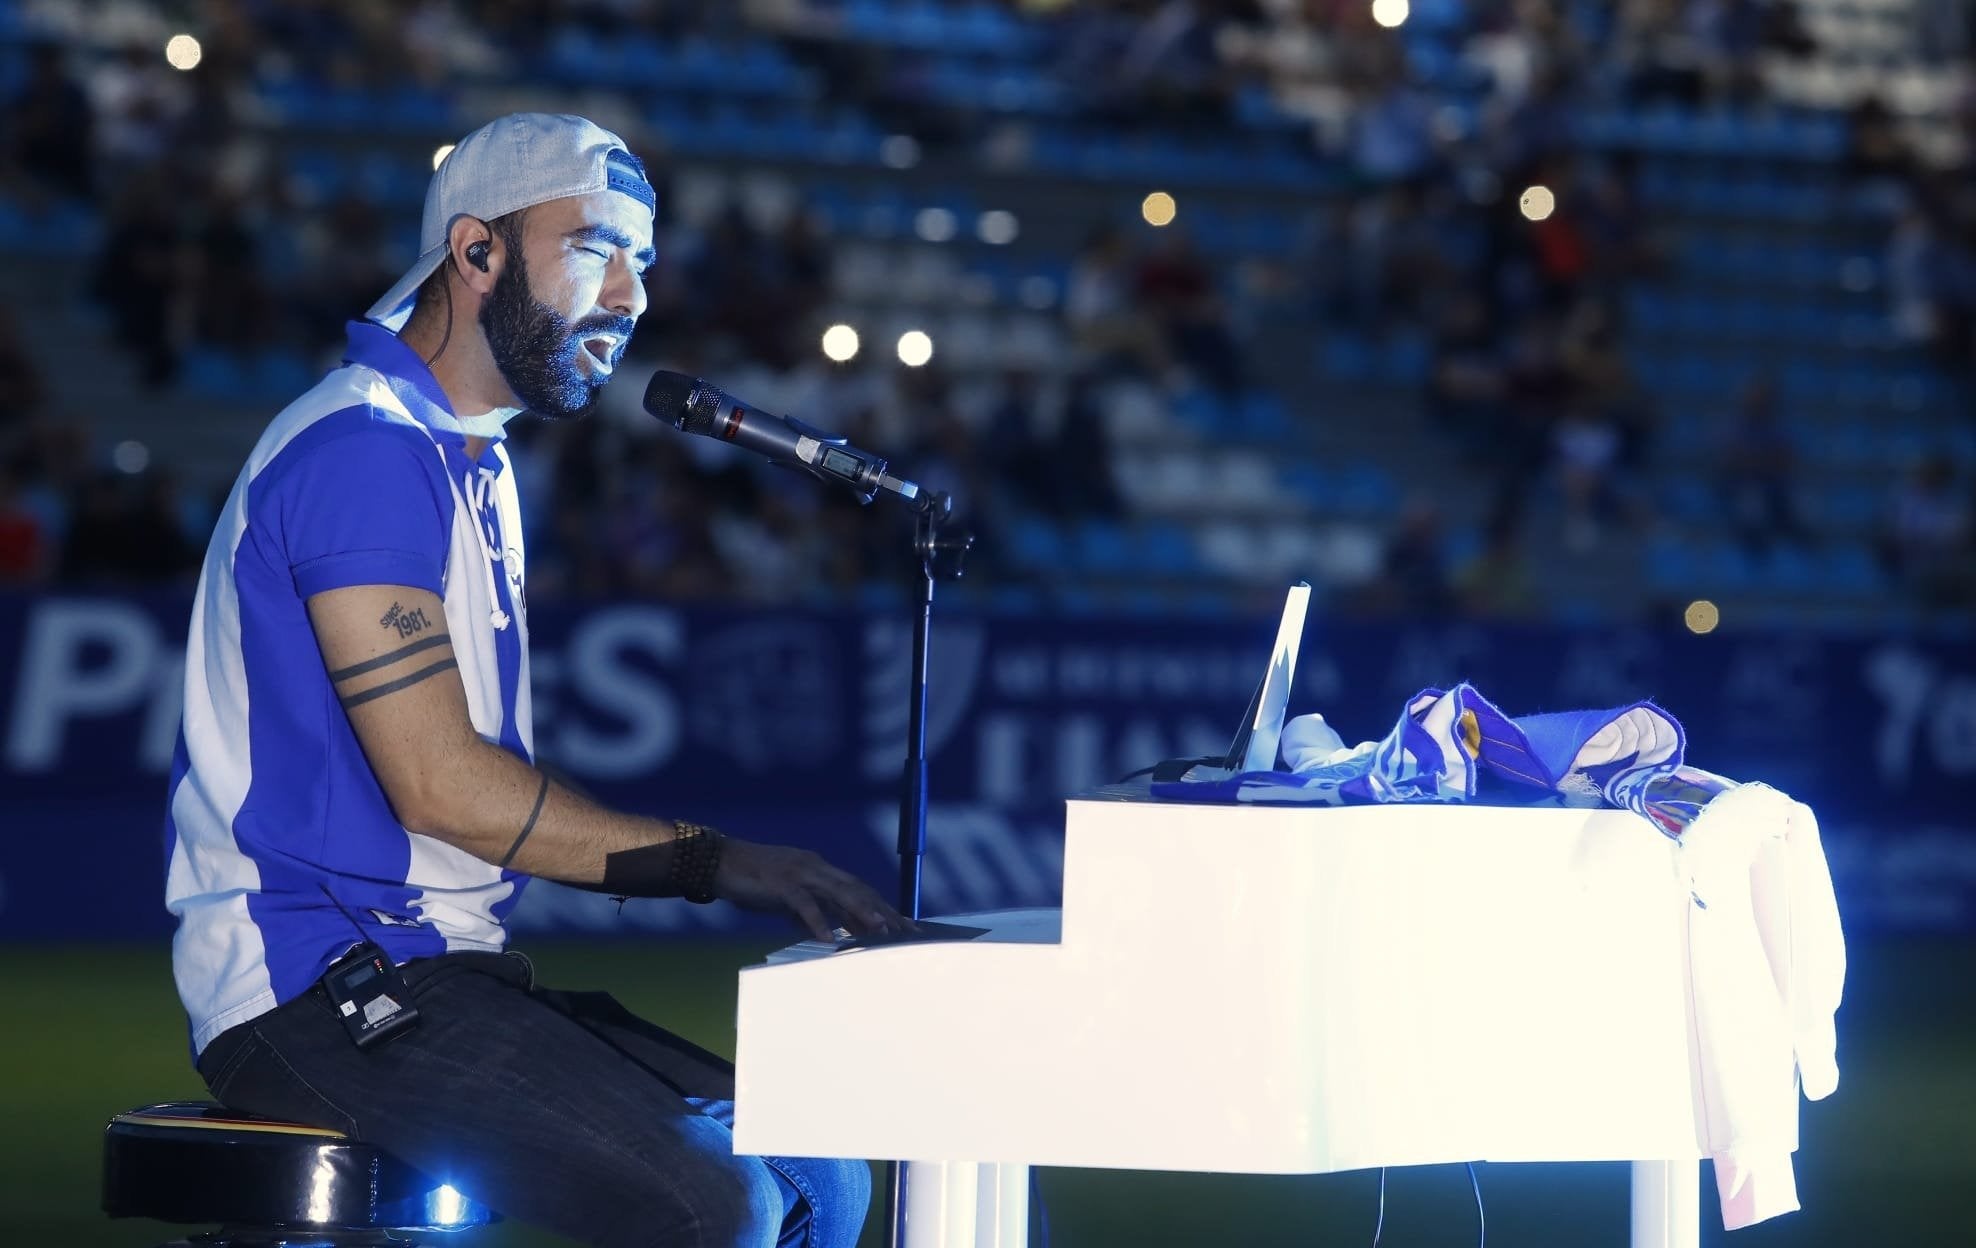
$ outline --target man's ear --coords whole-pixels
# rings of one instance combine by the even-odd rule
[[[486,295],[491,291],[505,261],[505,249],[487,223],[471,216],[462,215],[454,220],[449,231],[450,258],[456,275],[469,289],[480,295]]]

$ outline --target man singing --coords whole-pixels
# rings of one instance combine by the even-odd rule
[[[521,113],[466,136],[435,171],[425,199],[419,260],[349,333],[345,362],[275,418],[238,476],[205,557],[188,644],[184,712],[169,796],[167,903],[178,921],[173,964],[202,1078],[229,1108],[327,1126],[375,1143],[506,1215],[600,1247],[775,1245],[838,1248],[856,1241],[870,1196],[865,1163],[735,1156],[731,1138],[732,1066],[626,1011],[607,995],[546,990],[506,942],[505,921],[530,876],[616,894],[787,909],[821,939],[837,924],[865,932],[905,923],[872,889],[808,851],[743,841],[694,824],[620,814],[589,802],[533,767],[522,527],[503,427],[524,410],[550,420],[584,415],[610,377],[646,304],[642,278],[653,261],[654,189],[619,137],[578,117]],[[343,996],[353,946],[391,968],[361,1010]]]

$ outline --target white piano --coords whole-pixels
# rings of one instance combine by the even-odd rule
[[[978,940],[843,950],[799,944],[739,974],[736,1152],[906,1159],[906,1240],[914,1248],[1020,1248],[1026,1241],[1028,1165],[1295,1174],[1461,1161],[1633,1161],[1633,1248],[1694,1248],[1699,1239],[1702,1136],[1687,950],[1689,892],[1676,875],[1674,845],[1634,814],[1612,811],[1390,806],[1335,809],[1198,806],[1087,798],[1068,803],[1063,909],[954,917],[992,930]]]

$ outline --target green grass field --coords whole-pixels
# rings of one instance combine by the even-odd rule
[[[1966,943],[1887,941],[1855,946],[1840,1023],[1841,1090],[1828,1101],[1804,1106],[1798,1174],[1806,1211],[1725,1238],[1716,1219],[1711,1185],[1704,1199],[1704,1243],[1742,1248],[1976,1245],[1976,947]],[[98,1132],[109,1115],[142,1102],[205,1095],[185,1059],[184,1033],[164,949],[117,947],[0,950],[0,973],[16,1006],[0,1034],[0,1248],[147,1248],[179,1234],[164,1227],[106,1220],[97,1213]],[[1377,1179],[1373,1172],[1287,1178],[1047,1170],[1041,1180],[1055,1245],[1065,1248],[1119,1245],[1369,1245]],[[735,968],[762,955],[760,945],[531,945],[545,983],[610,988],[635,1009],[712,1048],[731,1053]],[[1503,1248],[1617,1248],[1627,1242],[1627,1170],[1618,1165],[1479,1166],[1490,1244]],[[1473,1245],[1477,1240],[1473,1199],[1462,1167],[1440,1166],[1391,1172],[1383,1246]],[[459,1248],[551,1248],[564,1242],[510,1225],[458,1240]],[[863,1242],[882,1242],[875,1217]]]

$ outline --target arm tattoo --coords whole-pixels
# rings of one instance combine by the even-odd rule
[[[341,698],[341,705],[347,710],[414,685],[445,671],[456,669],[458,665],[456,658],[449,657],[415,673],[359,693]]]
[[[400,603],[395,601],[379,620],[379,627],[396,630],[401,638],[413,636],[432,626],[422,608],[415,608],[407,612]]]
[[[550,784],[549,776],[544,774],[533,807],[523,828],[498,866],[503,869],[507,868],[532,832],[543,807]]]
[[[449,642],[449,635],[444,632],[417,640],[380,656],[328,673],[332,683],[338,683],[392,664],[415,653]]]

